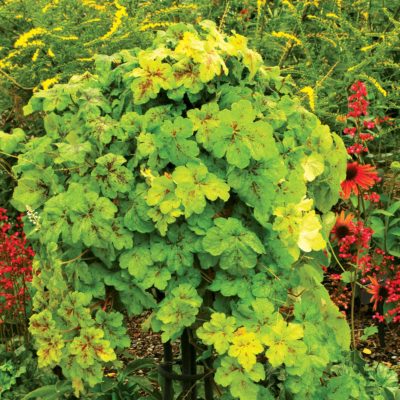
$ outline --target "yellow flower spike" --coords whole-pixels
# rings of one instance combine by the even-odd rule
[[[283,0],[283,4],[287,6],[290,10],[290,11],[295,12],[296,12],[296,7],[289,1],[291,0]]]
[[[285,38],[289,40],[291,40],[298,45],[301,46],[303,45],[302,41],[300,39],[293,35],[285,32],[279,32],[273,31],[272,34],[272,36],[279,38]]]
[[[52,58],[56,57],[55,56],[55,55],[51,48],[49,48],[47,52],[47,55]]]
[[[92,8],[98,11],[104,11],[108,8],[106,6],[97,4],[96,1],[92,0],[82,0],[82,4],[85,6]]]
[[[303,93],[304,93],[308,96],[310,109],[313,111],[315,111],[315,93],[314,89],[310,86],[306,86],[299,91]]]
[[[262,7],[264,7],[266,3],[266,0],[257,0],[257,13],[259,17],[261,15],[261,11]]]
[[[114,15],[113,22],[111,27],[108,32],[106,32],[101,38],[100,36],[100,40],[105,40],[107,39],[115,33],[119,29],[122,24],[122,19],[123,17],[127,17],[128,15],[126,7],[123,6],[119,4],[118,0],[114,0],[114,4],[117,9],[116,13]]]
[[[384,89],[383,88],[378,81],[374,78],[365,74],[361,74],[360,77],[365,79],[369,81],[372,85],[374,85],[377,90],[385,97],[387,96],[387,91]]]
[[[149,23],[141,25],[140,30],[141,31],[145,31],[158,28],[167,27],[171,26],[176,24],[177,23],[167,22],[158,22],[154,23]]]
[[[32,57],[32,61],[35,62],[36,62],[39,56],[40,49],[39,48],[37,49],[36,50]]]
[[[326,17],[335,19],[339,19],[339,16],[334,13],[328,13],[327,12]]]
[[[374,43],[374,44],[367,46],[361,48],[360,50],[363,52],[369,51],[370,50],[374,48],[378,45],[378,43]]]
[[[46,80],[41,82],[40,84],[44,90],[46,90],[50,88],[52,86],[58,82],[59,82],[60,78],[57,76],[55,76],[55,77],[47,79]]]
[[[42,13],[46,13],[49,9],[55,7],[59,4],[59,0],[53,0],[51,1],[42,8]]]
[[[21,48],[29,46],[27,45],[31,45],[35,42],[30,42],[30,39],[35,38],[33,37],[41,36],[47,33],[48,32],[46,29],[42,28],[33,28],[31,30],[20,35],[16,42],[14,44],[14,48]]]

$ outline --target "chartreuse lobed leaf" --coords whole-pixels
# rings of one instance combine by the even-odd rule
[[[126,329],[123,325],[123,315],[118,312],[107,312],[101,309],[96,312],[96,321],[98,325],[104,332],[104,339],[112,343],[112,347],[123,348],[129,347],[130,343],[130,339],[127,334]]]
[[[171,291],[170,295],[165,298],[161,303],[156,315],[157,319],[161,322],[162,333],[161,338],[164,343],[169,340],[177,338],[182,332],[184,328],[192,325],[195,320],[202,302],[202,298],[198,294],[195,288],[189,284],[181,284]]]
[[[223,354],[227,352],[229,348],[229,344],[233,338],[236,325],[236,321],[234,317],[228,317],[222,313],[213,313],[209,322],[204,323],[196,332],[198,337],[207,345],[213,345],[218,354]]]
[[[154,138],[155,144],[158,148],[158,152],[160,157],[169,161],[176,165],[182,165],[192,160],[196,159],[199,153],[199,149],[196,142],[193,140],[189,139],[193,134],[193,125],[190,119],[179,117],[178,117],[173,121],[168,120],[164,122],[160,128],[160,133]]]
[[[79,336],[75,337],[69,345],[69,350],[71,354],[76,355],[76,361],[82,368],[86,368],[94,364],[96,359],[97,358],[103,361],[111,361],[116,359],[116,355],[110,346],[110,342],[103,339],[104,333],[101,329],[93,328],[85,328],[80,331]]]
[[[280,316],[275,318],[272,324],[261,338],[262,343],[263,343],[269,347],[265,354],[268,358],[269,363],[275,368],[284,363],[288,366],[292,366],[299,362],[299,358],[305,354],[307,349],[305,343],[301,340],[304,335],[304,331],[301,325],[294,323],[288,323]]]
[[[254,383],[259,381],[265,378],[265,370],[261,363],[257,363],[248,371],[243,371],[235,358],[227,356],[223,356],[221,359],[220,364],[217,368],[214,381],[224,387],[229,387],[232,395],[236,398],[243,400],[247,399],[256,400],[259,392],[259,386]]]
[[[232,339],[232,343],[229,348],[228,354],[232,357],[236,358],[241,366],[243,366],[244,370],[248,371],[252,369],[256,363],[256,355],[262,352],[264,348],[261,343],[261,342],[253,332],[248,332],[245,327],[241,327],[235,331]]]
[[[215,175],[208,172],[207,167],[201,164],[189,163],[185,166],[180,166],[176,168],[172,175],[172,179],[176,185],[175,194],[181,201],[185,211],[185,218],[191,217],[192,213],[201,214],[204,210],[206,206],[206,199],[213,201],[219,199],[226,201],[229,199],[229,186]]]
[[[24,141],[26,137],[26,136],[25,132],[21,129],[19,128],[15,128],[10,134],[3,131],[0,131],[0,151],[10,154],[14,153],[20,146],[20,143]]]
[[[168,89],[172,87],[172,69],[170,65],[161,61],[161,60],[150,57],[146,51],[141,51],[138,56],[139,66],[131,71],[129,75],[135,78],[131,86],[134,97],[135,104],[143,104],[151,99],[155,98],[161,89]]]
[[[214,222],[215,226],[207,231],[207,233],[203,240],[203,247],[209,253],[214,256],[220,256],[220,266],[222,269],[249,268],[256,266],[258,255],[265,253],[265,248],[256,234],[245,228],[239,220],[235,218],[217,218]]]
[[[113,199],[117,196],[118,192],[125,193],[129,191],[133,183],[133,175],[131,171],[122,165],[126,162],[126,159],[122,156],[109,153],[109,154],[103,156],[96,159],[96,167],[91,174],[98,183],[103,195]]]
[[[311,208],[313,203],[312,199],[303,199],[299,204],[290,204],[285,207],[277,207],[274,212],[276,218],[272,228],[279,233],[279,237],[288,247],[289,252],[296,261],[300,257],[300,250],[306,252],[310,252],[313,250],[321,250],[325,248],[326,243],[322,236],[321,231],[322,227],[320,219]]]

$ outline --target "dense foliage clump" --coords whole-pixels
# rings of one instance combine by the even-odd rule
[[[248,48],[246,38],[236,33],[226,36],[205,20],[196,31],[192,26],[176,25],[158,36],[148,50],[126,50],[111,56],[97,56],[95,73],[73,76],[69,82],[35,94],[25,109],[26,114],[38,111],[43,113],[45,133],[38,137],[4,136],[21,154],[12,172],[19,177],[12,204],[20,210],[34,209],[39,216],[28,229],[37,249],[34,267],[34,314],[29,327],[36,340],[40,367],[60,367],[77,397],[103,380],[103,363],[115,363],[118,349],[129,346],[121,310],[132,316],[151,309],[151,329],[161,332],[163,342],[173,341],[190,328],[191,338],[213,365],[204,368],[209,375],[215,370],[215,381],[226,399],[265,399],[288,395],[296,399],[345,398],[373,398],[383,390],[346,364],[351,336],[346,322],[321,283],[324,276],[319,262],[328,262],[323,250],[336,217],[329,210],[337,201],[346,170],[346,151],[341,140],[301,105],[292,92],[292,80],[280,76],[279,68],[265,68],[260,54]]]

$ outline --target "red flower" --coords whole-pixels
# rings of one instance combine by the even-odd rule
[[[337,219],[335,224],[331,232],[333,239],[340,241],[347,236],[352,234],[353,232],[354,225],[352,221],[354,217],[351,213],[346,216],[345,215],[344,211],[342,211],[337,217]]]
[[[363,126],[368,129],[374,129],[375,127],[375,122],[373,121],[365,121],[367,120],[363,121]]]
[[[367,290],[368,293],[372,295],[371,298],[370,302],[374,302],[373,309],[375,312],[379,303],[383,300],[383,298],[380,294],[381,288],[381,286],[377,280],[377,278],[375,277],[368,276],[369,280],[370,280],[371,284]]]
[[[347,200],[352,192],[356,195],[360,194],[359,193],[359,188],[368,189],[372,187],[379,179],[375,167],[368,164],[362,165],[357,162],[352,162],[347,164],[346,179],[341,183],[342,191],[342,197]]]

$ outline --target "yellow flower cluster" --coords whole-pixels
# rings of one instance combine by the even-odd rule
[[[170,7],[166,8],[160,9],[154,12],[153,15],[158,15],[171,13],[182,10],[190,10],[188,9],[196,10],[198,9],[198,5],[190,3],[191,4],[186,4],[176,5],[176,4]],[[148,19],[148,17],[145,18]]]
[[[321,40],[325,41],[329,43],[334,47],[337,47],[337,43],[333,40],[325,35],[321,33],[316,33],[314,34],[308,34],[307,37],[315,37]]]
[[[315,111],[315,94],[314,89],[310,86],[306,86],[300,90],[301,93],[305,93],[307,95],[309,102],[310,109],[313,111]]]
[[[175,4],[169,7],[157,10],[150,14],[146,15],[141,24],[140,31],[144,31],[157,28],[166,27],[175,24],[167,21],[152,22],[153,17],[172,13],[177,12],[184,10],[198,10],[198,5],[191,3],[187,4],[181,4],[179,5]]]
[[[376,79],[370,76],[365,74],[361,74],[360,77],[367,80],[373,85],[374,85],[377,90],[385,97],[387,96],[387,92],[380,84]]]
[[[152,23],[149,23],[142,25],[141,24],[140,31],[145,31],[158,28],[171,26],[176,24],[177,23],[167,22],[156,22]]]
[[[113,19],[113,23],[109,31],[104,34],[100,39],[101,40],[105,40],[109,38],[111,36],[118,30],[122,23],[122,19],[124,16],[128,16],[127,11],[125,7],[119,4],[118,0],[115,0],[114,4],[117,9]]]
[[[32,45],[38,45],[39,43],[43,44],[43,42],[37,40],[35,41],[30,41],[33,37],[41,36],[47,33],[47,30],[43,28],[37,27],[39,28],[34,28],[29,31],[24,33],[20,35],[16,42],[14,44],[14,48],[21,48],[26,47]]]
[[[42,8],[42,12],[45,13],[51,8],[55,7],[59,4],[59,0],[53,0],[51,1]]]
[[[287,6],[287,7],[291,10],[289,11],[296,12],[296,8],[295,7],[290,1],[291,0],[283,0],[283,4]]]
[[[44,90],[46,90],[48,89],[58,82],[59,82],[60,78],[57,76],[55,76],[55,77],[47,79],[41,82],[40,84]]]
[[[68,36],[52,35],[64,41],[74,41],[79,39],[78,37],[74,35]]]
[[[10,68],[12,67],[12,63],[9,60],[16,56],[20,54],[21,51],[19,50],[13,50],[15,51],[11,51],[7,56],[2,59],[0,59],[0,68],[5,69]]]
[[[38,47],[32,57],[32,61],[35,62],[37,61],[40,51],[40,50]]]
[[[327,12],[326,17],[335,19],[339,19],[339,16],[337,14],[333,13],[328,13]]]
[[[95,0],[82,0],[82,4],[86,6],[94,9],[98,11],[104,11],[106,10],[106,6],[105,5],[101,5],[97,4]]]
[[[257,0],[257,12],[258,16],[260,16],[262,7],[264,7],[266,3],[266,0]]]
[[[291,34],[283,32],[279,32],[273,31],[272,34],[272,36],[279,38],[285,38],[289,40],[291,40],[298,45],[300,45],[301,47],[302,43],[301,40],[295,36]]]
[[[305,2],[305,6],[310,5],[312,5],[318,8],[319,6],[319,0],[310,0],[312,1],[307,1]]]

